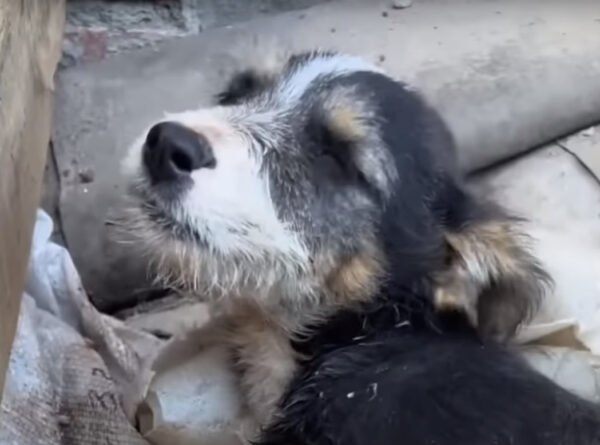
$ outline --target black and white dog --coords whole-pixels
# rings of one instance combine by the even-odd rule
[[[127,217],[128,226],[143,254],[149,256],[157,274],[167,284],[195,293],[215,308],[214,332],[229,346],[249,413],[259,427],[250,439],[264,445],[398,445],[600,445],[600,409],[566,391],[530,368],[504,343],[534,311],[550,279],[529,251],[517,219],[466,190],[457,167],[452,137],[436,112],[415,92],[359,58],[337,53],[314,52],[295,55],[268,69],[250,69],[236,75],[213,107],[171,115],[150,127],[132,149],[124,165],[131,180],[132,205]]]

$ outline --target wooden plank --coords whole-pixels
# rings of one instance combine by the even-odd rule
[[[61,51],[65,12],[65,0],[0,0],[0,389],[4,388],[4,379],[18,317],[21,298],[25,280],[35,213],[39,202],[43,172],[50,135],[51,126],[53,79]]]

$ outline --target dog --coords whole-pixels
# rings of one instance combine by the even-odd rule
[[[295,54],[276,63],[236,72],[209,108],[172,114],[148,127],[132,147],[123,165],[129,178],[131,204],[125,219],[129,234],[161,283],[195,294],[213,308],[213,335],[229,347],[246,407],[255,427],[247,439],[261,445],[397,444],[424,445],[559,445],[600,444],[600,409],[570,393],[530,368],[506,343],[534,312],[552,281],[532,252],[519,218],[469,190],[458,167],[453,138],[440,116],[417,91],[360,58],[335,52],[315,51]]]

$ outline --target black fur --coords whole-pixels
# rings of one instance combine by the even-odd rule
[[[533,370],[506,347],[483,342],[464,318],[436,313],[431,303],[430,271],[442,269],[446,253],[441,228],[459,228],[490,218],[504,218],[502,211],[477,201],[461,184],[455,161],[452,138],[436,113],[426,107],[416,95],[407,93],[394,82],[378,74],[360,73],[335,81],[349,83],[369,90],[378,99],[378,112],[386,145],[392,147],[401,180],[395,196],[388,203],[380,225],[380,238],[384,240],[392,274],[376,302],[357,311],[340,314],[319,328],[314,336],[296,344],[297,349],[311,358],[304,363],[281,406],[281,417],[262,435],[261,445],[399,444],[416,445],[585,445],[600,444],[600,409],[574,396]]]
[[[568,392],[532,369],[507,346],[499,345],[477,331],[462,313],[439,313],[433,303],[434,275],[448,267],[448,247],[444,235],[445,231],[460,231],[484,222],[510,220],[509,216],[495,205],[484,202],[466,189],[458,169],[452,137],[439,116],[417,95],[398,82],[378,73],[360,72],[321,80],[318,87],[322,92],[340,86],[350,86],[374,107],[380,137],[391,152],[398,171],[398,180],[391,198],[386,198],[378,218],[376,238],[382,242],[389,277],[381,286],[374,301],[355,310],[340,312],[321,325],[315,327],[311,335],[293,344],[305,359],[281,403],[280,413],[258,441],[261,445],[600,445],[600,408]],[[505,288],[502,282],[492,283],[491,293],[513,292],[523,297],[514,319],[515,327],[530,310],[527,292],[534,294],[546,275],[532,258],[527,257],[523,281],[514,281],[520,288]],[[236,78],[221,98],[233,102],[255,94],[262,84],[249,72]],[[305,132],[313,136],[321,118],[309,119]],[[291,69],[313,55],[292,59]],[[337,150],[336,143],[325,140],[325,144]],[[339,222],[351,229],[352,220]]]
[[[283,403],[282,417],[266,430],[260,443],[264,445],[333,445],[396,444],[419,445],[491,445],[591,445],[600,443],[599,410],[590,403],[582,401],[531,369],[505,348],[477,343],[470,334],[435,333],[423,328],[406,325],[394,330],[390,329],[318,355],[304,366],[302,374],[296,379]]]

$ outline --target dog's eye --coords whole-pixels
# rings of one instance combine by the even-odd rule
[[[216,97],[218,104],[224,106],[231,105],[235,105],[256,94],[264,87],[267,82],[266,78],[262,78],[259,74],[251,70],[247,70],[236,74],[232,77],[224,91],[220,92]]]
[[[343,141],[337,140],[327,127],[321,127],[318,143],[319,148],[318,153],[318,157],[323,161],[334,162],[341,168],[346,168],[350,165],[351,161],[349,158],[351,156],[350,151],[350,147]]]
[[[343,159],[338,150],[326,148],[321,150],[318,156],[319,162],[328,163],[332,164],[340,168],[346,169],[347,165],[347,161]]]
[[[320,151],[316,161],[318,168],[321,172],[325,172],[328,177],[333,180],[342,180],[343,182],[350,183],[368,185],[368,182],[362,172],[356,168],[351,158],[350,148],[330,147]]]
[[[322,149],[315,153],[314,162],[314,166],[317,177],[327,181],[345,181],[346,175],[346,167],[342,159],[338,155],[327,149]]]
[[[340,139],[329,127],[323,124],[323,119],[318,113],[310,122],[308,129],[312,141],[314,165],[321,178],[355,184],[364,182],[365,178],[354,163],[353,154],[354,147],[352,142]]]

